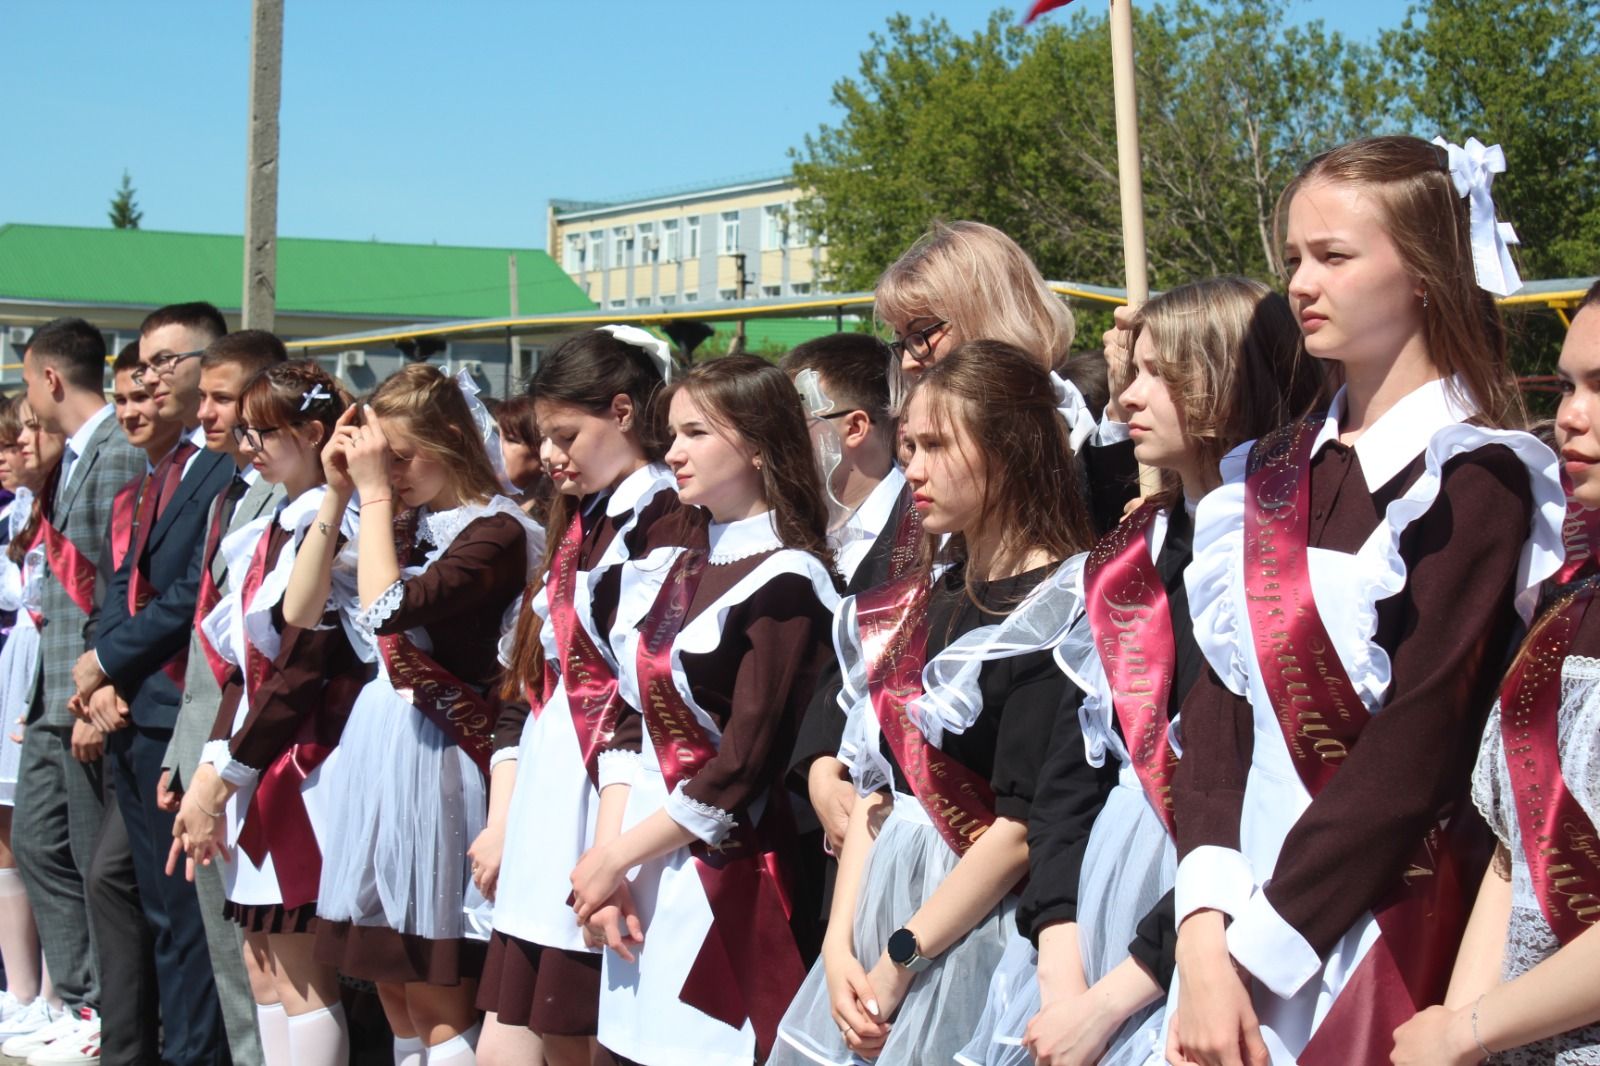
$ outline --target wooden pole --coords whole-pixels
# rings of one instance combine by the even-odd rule
[[[247,153],[244,272],[242,302],[242,328],[272,330],[275,316],[276,258],[275,252],[277,204],[283,10],[283,0],[253,0],[249,89],[249,131]]]
[[[1109,20],[1112,50],[1115,117],[1118,148],[1118,166],[1125,269],[1125,284],[1129,306],[1137,308],[1149,299],[1149,289],[1142,189],[1142,168],[1139,142],[1132,9],[1132,0],[1110,0]],[[1159,472],[1153,468],[1140,466],[1141,492],[1147,497],[1160,489]]]
[[[514,387],[513,382],[520,382],[523,375],[522,362],[522,352],[519,338],[508,330],[508,365],[507,369],[505,395],[509,397]],[[512,319],[520,317],[518,261],[516,253],[512,252],[508,258],[509,313]]]

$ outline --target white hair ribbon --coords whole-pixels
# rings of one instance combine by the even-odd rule
[[[1470,200],[1470,237],[1477,283],[1481,288],[1500,296],[1507,296],[1521,287],[1521,279],[1509,251],[1509,245],[1520,243],[1511,224],[1496,222],[1491,190],[1493,176],[1507,170],[1505,155],[1500,145],[1485,146],[1474,137],[1469,137],[1464,148],[1437,136],[1433,143],[1446,150],[1450,175],[1459,196]]]
[[[515,493],[518,489],[508,480],[498,423],[479,397],[480,389],[468,370],[463,368],[457,374],[454,380],[464,397],[476,429],[484,443],[488,458],[502,488],[509,493]]]
[[[328,392],[323,384],[318,383],[311,389],[302,393],[302,402],[299,409],[301,413],[308,411],[312,405],[319,401],[330,400],[334,397]]]
[[[602,331],[608,332],[620,341],[643,349],[656,365],[661,374],[663,382],[671,383],[673,364],[670,347],[667,343],[642,328],[629,325],[613,324],[597,327]]]
[[[1070,445],[1075,453],[1081,451],[1084,443],[1096,431],[1097,421],[1081,392],[1072,382],[1052,371],[1050,377],[1056,393],[1057,409],[1068,425]]]

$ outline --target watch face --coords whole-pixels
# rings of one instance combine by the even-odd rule
[[[917,957],[917,942],[915,936],[910,930],[902,928],[894,932],[889,938],[886,945],[886,951],[891,961],[900,966],[905,966]]]

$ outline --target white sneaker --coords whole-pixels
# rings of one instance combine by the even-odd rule
[[[8,989],[0,993],[0,1022],[12,1017],[22,1010],[25,1005],[19,1000]]]
[[[51,1007],[41,995],[0,1024],[0,1052],[14,1057],[24,1057],[44,1044],[33,1040],[47,1029],[55,1030],[47,1039],[55,1039],[76,1024],[77,1019]],[[13,1045],[20,1049],[14,1052],[6,1049]]]
[[[28,1066],[66,1066],[70,1064],[98,1064],[101,1054],[101,1021],[98,1015],[85,1009],[85,1017],[79,1021],[73,1031],[29,1055],[27,1059]]]

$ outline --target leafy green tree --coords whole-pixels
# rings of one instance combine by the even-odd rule
[[[135,192],[129,173],[124,169],[119,187],[112,197],[108,211],[108,218],[115,229],[138,229],[144,213],[138,207],[135,198]]]
[[[1514,223],[1522,242],[1518,255],[1528,277],[1590,276],[1600,271],[1600,26],[1592,0],[1429,0],[1412,6],[1400,28],[1383,34],[1382,47],[1406,89],[1407,118],[1418,133],[1440,133],[1459,144],[1472,135],[1487,144],[1501,143],[1507,155],[1508,171],[1495,179],[1494,196],[1502,217]]]

